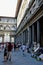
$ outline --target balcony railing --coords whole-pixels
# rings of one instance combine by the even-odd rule
[[[0,21],[0,24],[14,24],[14,25],[18,23],[14,22],[8,22]]]

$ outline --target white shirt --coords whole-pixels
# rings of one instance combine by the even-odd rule
[[[26,48],[26,46],[24,45],[22,45],[22,50],[25,50]]]

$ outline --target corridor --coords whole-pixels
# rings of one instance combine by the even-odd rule
[[[0,0],[0,65],[43,65],[43,0]],[[11,43],[12,47],[10,45],[9,49],[10,47],[10,49],[15,48],[13,49],[17,48],[17,49],[20,48],[19,50],[14,50],[16,51],[13,50],[12,52],[12,56],[11,54],[12,58],[10,62],[9,59],[7,62],[3,62],[4,60],[4,51],[1,49],[5,48],[5,46],[6,44],[7,46],[7,43]],[[26,51],[24,56],[23,53],[23,52],[26,50],[27,52]],[[20,47],[22,47],[22,45],[24,49],[25,48],[25,50],[21,48]],[[7,48],[7,52],[8,51],[8,47],[6,47]],[[30,53],[26,53],[28,52],[30,52]],[[26,46],[26,48],[24,47]],[[9,46],[9,44],[8,45]]]

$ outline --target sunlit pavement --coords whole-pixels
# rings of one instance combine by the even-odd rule
[[[11,61],[3,62],[4,58],[3,60],[3,52],[0,52],[0,65],[43,65],[43,61],[38,61],[31,57],[31,56],[28,52],[27,54],[26,52],[24,57],[21,51],[14,51],[16,52],[12,52],[12,61],[10,62]]]

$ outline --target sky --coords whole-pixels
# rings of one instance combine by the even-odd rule
[[[17,0],[0,0],[0,16],[6,16],[11,17],[15,17],[16,8],[17,4]]]

